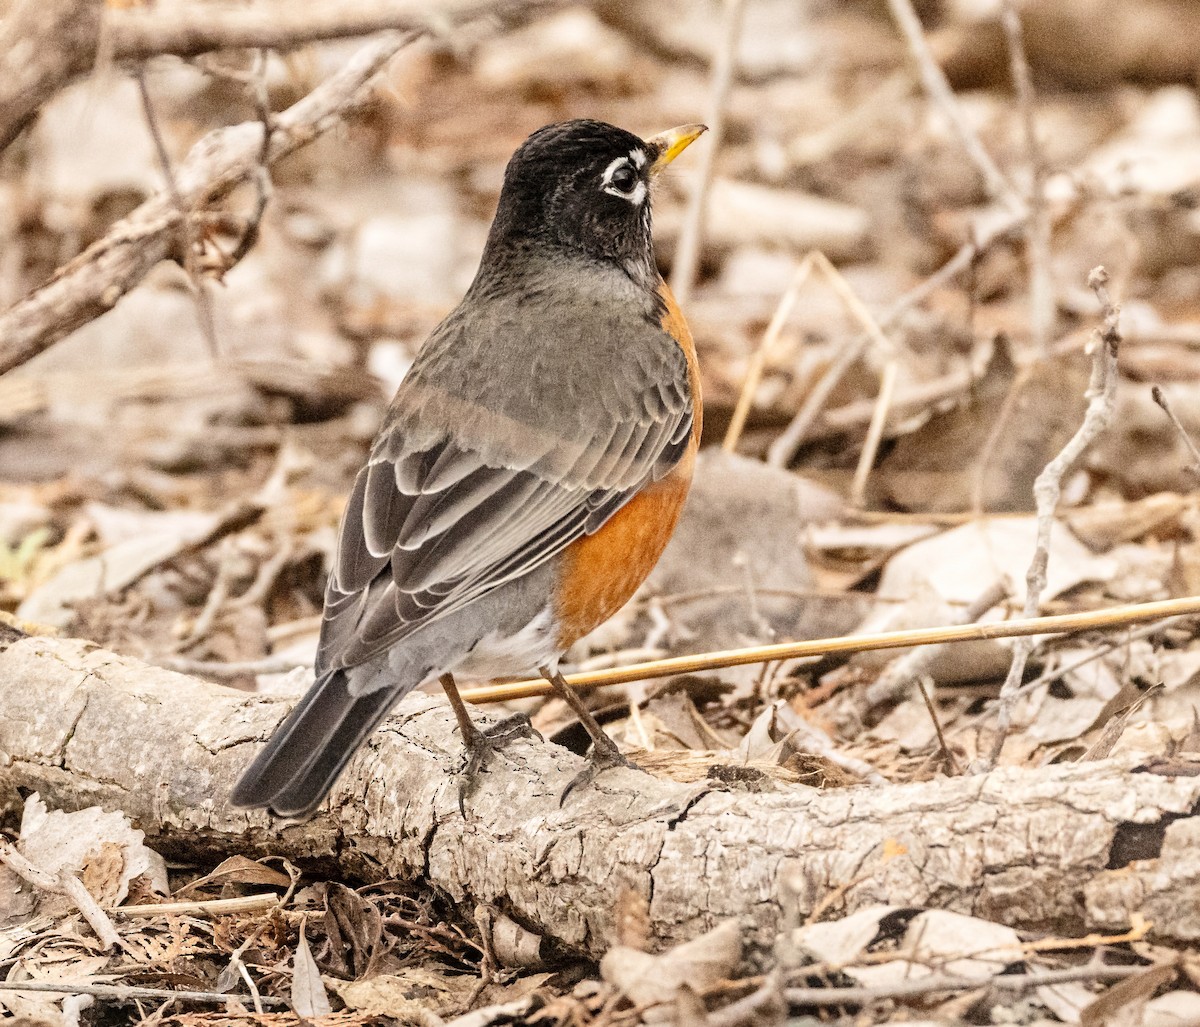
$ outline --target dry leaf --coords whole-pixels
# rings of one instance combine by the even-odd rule
[[[322,979],[308,945],[305,933],[305,926],[302,922],[293,962],[293,970],[290,997],[293,1010],[302,1017],[317,1017],[329,1014],[332,1010]]]
[[[624,946],[614,946],[601,960],[601,975],[638,1004],[671,1002],[680,987],[686,984],[694,990],[703,990],[731,977],[740,962],[742,953],[742,930],[736,920],[728,920],[703,935],[663,953],[654,955]]]

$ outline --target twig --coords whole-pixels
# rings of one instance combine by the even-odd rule
[[[1194,462],[1188,469],[1192,474],[1200,474],[1200,451],[1187,430],[1172,409],[1162,388],[1158,385],[1154,385],[1151,390],[1151,394],[1154,401],[1165,413],[1177,431]]]
[[[196,268],[195,240],[193,233],[192,213],[179,191],[173,166],[161,132],[146,81],[144,69],[139,68],[134,76],[138,86],[144,116],[166,187],[179,215],[181,263],[191,286],[196,305],[199,324],[213,360],[219,358],[220,353],[211,301],[206,284]]]
[[[1108,274],[1102,266],[1090,271],[1088,282],[1102,309],[1103,321],[1099,330],[1088,393],[1089,403],[1081,426],[1054,459],[1047,464],[1035,481],[1034,492],[1037,516],[1037,538],[1034,555],[1026,576],[1026,595],[1023,610],[1025,618],[1036,617],[1041,595],[1046,586],[1050,538],[1063,480],[1089,446],[1109,425],[1114,414],[1118,373],[1118,353],[1120,341],[1119,310],[1112,302],[1107,291]],[[1012,713],[1027,661],[1034,644],[1027,636],[1014,645],[1012,662],[1000,694],[996,735],[989,753],[976,768],[984,772],[994,766],[1011,726]]]
[[[1051,339],[1055,312],[1055,301],[1050,258],[1050,225],[1044,190],[1046,171],[1036,131],[1035,101],[1031,75],[1026,55],[1020,18],[1015,0],[1004,0],[1001,17],[1007,40],[1010,59],[1010,67],[1023,129],[1030,182],[1028,199],[1029,221],[1027,252],[1030,295],[1030,326],[1035,352],[1045,355]]]
[[[940,753],[955,775],[961,772],[957,759],[947,741],[930,692],[932,681],[926,674],[917,676],[916,683],[934,727],[940,749]]]
[[[791,284],[781,300],[748,372],[723,448],[732,452],[744,425],[767,356],[795,304],[796,294],[810,276],[812,269],[821,272],[850,314],[862,329],[863,333],[826,373],[810,394],[801,413],[810,409],[815,414],[847,369],[872,342],[890,358],[881,377],[881,383],[855,481],[858,488],[863,489],[881,437],[895,382],[895,346],[887,337],[881,325],[862,302],[849,284],[823,252],[814,250],[807,253],[797,268]],[[781,438],[771,449],[767,462],[772,463]],[[791,425],[783,438],[793,430]]]
[[[1042,634],[1064,634],[1124,626],[1177,616],[1200,614],[1200,596],[1126,605],[1101,610],[992,623],[959,625],[868,634],[857,636],[781,643],[677,657],[592,673],[567,675],[565,680],[577,690],[772,661],[956,642],[986,640]],[[477,704],[496,702],[547,694],[551,689],[543,680],[533,679],[463,690],[462,699]]]
[[[777,467],[786,467],[794,457],[816,418],[845,373],[861,355],[871,337],[864,331],[847,346],[810,392],[805,402],[785,430],[768,449],[767,464]],[[966,243],[935,273],[899,298],[875,323],[881,331],[886,331],[910,309],[922,303],[929,295],[970,267],[980,254],[1023,223],[1022,216],[1013,214],[994,223],[985,235]]]
[[[270,172],[270,146],[273,127],[267,84],[267,53],[261,49],[256,52],[254,69],[249,83],[257,115],[262,126],[262,143],[255,175],[256,205],[233,252],[224,259],[226,267],[233,267],[245,256],[257,241],[262,219],[272,192],[272,182]]]
[[[279,906],[281,902],[280,896],[272,893],[253,895],[222,899],[152,903],[113,907],[112,913],[125,917],[146,917],[180,915],[211,917],[233,914],[243,914],[263,911]]]
[[[995,198],[1003,201],[1010,210],[1025,215],[1024,206],[1012,186],[996,165],[966,121],[952,89],[931,51],[919,19],[910,0],[888,0],[888,7],[901,30],[917,63],[925,90],[947,119],[960,144],[982,175],[989,193]]]
[[[114,59],[139,60],[163,54],[187,57],[222,49],[286,49],[317,41],[368,35],[391,29],[430,35],[486,16],[503,21],[531,13],[534,9],[555,6],[554,0],[449,0],[370,0],[364,3],[285,5],[261,5],[207,4],[202,10],[185,5],[164,7],[111,7],[106,14],[106,30],[111,34]]]
[[[1087,665],[1133,642],[1150,636],[1160,631],[1170,622],[1179,618],[1172,617],[1146,625],[1139,629],[1127,632],[1122,638],[1099,642],[1085,655],[1069,664],[1044,672],[1036,678],[1021,685],[1017,692],[1017,696],[1024,696]],[[960,729],[972,727],[995,715],[998,711],[997,705],[991,705],[973,716],[966,719],[959,724]]]
[[[293,554],[293,547],[291,542],[285,539],[277,542],[278,550],[260,565],[253,581],[244,593],[232,600],[229,605],[235,609],[257,606],[265,601],[273,588],[279,576],[291,561]]]
[[[152,197],[110,228],[107,234],[55,273],[52,279],[0,315],[0,375],[25,362],[82,325],[106,312],[161,261],[170,257],[181,214],[165,190]],[[387,7],[390,24],[408,25],[408,32],[386,34],[362,46],[341,69],[295,104],[274,117],[270,146],[270,162],[278,161],[337,124],[369,96],[371,80],[401,48],[428,32],[456,28],[485,16],[511,21],[546,5],[540,0],[493,0],[489,2],[459,2],[433,8],[413,2]],[[198,141],[176,170],[179,193],[187,209],[199,209],[222,198],[260,166],[261,126],[258,120],[215,130]],[[146,16],[170,35],[183,26],[199,33],[196,52],[227,45],[266,45],[237,37],[237,44],[211,37],[225,27],[224,14],[238,24],[244,13],[259,30],[295,23],[274,8],[233,8],[219,17],[208,7],[203,12],[171,6],[166,24],[158,7],[107,12],[126,25],[126,16]],[[335,26],[331,20],[314,19],[327,31]],[[116,57],[132,56],[118,47]],[[343,16],[339,6],[328,9]]]
[[[925,676],[934,659],[943,651],[941,646],[930,646],[916,649],[890,664],[863,693],[863,712],[904,697],[910,685]],[[963,610],[961,618],[956,618],[955,623],[964,624],[973,623],[1006,598],[1007,590],[1004,581],[995,581]]]
[[[252,996],[229,993],[177,990],[116,985],[104,985],[85,982],[57,981],[0,981],[0,991],[64,994],[82,994],[122,1001],[132,1001],[138,999],[170,1000],[212,1003],[227,1003],[233,1001],[252,1003]],[[283,1000],[271,997],[262,997],[262,1004],[284,1009],[288,1004]]]
[[[7,841],[0,839],[0,860],[24,880],[39,890],[64,895],[74,904],[92,929],[106,950],[121,946],[121,940],[111,921],[80,880],[67,870],[62,870],[56,875],[43,870],[32,863]]]
[[[108,310],[162,260],[169,258],[178,229],[179,205],[166,190],[145,201],[132,214],[114,224],[107,234],[54,274],[50,281],[0,315],[0,374],[24,363],[70,332]],[[388,35],[365,45],[340,70],[277,118],[270,151],[276,161],[341,121],[348,111],[366,98],[371,80],[399,49],[417,37],[412,33],[402,36]],[[254,172],[260,150],[257,122],[214,130],[196,143],[176,174],[180,200],[189,210],[217,199]]]
[[[781,297],[748,367],[730,423],[722,443],[722,448],[726,453],[735,451],[747,419],[769,355],[774,348],[795,305],[800,291],[812,271],[815,251],[805,255],[796,268],[791,281]]]
[[[201,610],[187,634],[175,645],[176,650],[180,651],[205,638],[211,630],[223,606],[228,598],[235,565],[235,551],[232,538],[226,537],[217,548],[219,561],[214,581]]]
[[[717,155],[723,136],[726,106],[736,67],[736,52],[741,29],[744,0],[724,0],[719,44],[712,62],[709,107],[706,116],[709,133],[680,235],[670,281],[671,289],[680,304],[686,305],[696,274],[703,237],[709,194]]]
[[[1011,974],[998,971],[994,974],[973,976],[937,974],[872,986],[836,988],[805,987],[785,989],[785,996],[792,1006],[866,1005],[888,1000],[923,996],[931,993],[991,989],[1012,993],[1023,993],[1043,986],[1084,981],[1117,980],[1145,973],[1149,968],[1145,966],[1113,966],[1089,964],[1085,966],[1031,973]]]
[[[894,355],[884,367],[873,413],[855,471],[850,492],[850,506],[861,509],[865,504],[866,488],[883,436],[894,395],[901,361]]]

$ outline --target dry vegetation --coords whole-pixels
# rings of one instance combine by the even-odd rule
[[[819,1020],[1173,1025],[1200,1022],[1200,605],[1200,99],[1200,7],[1180,0],[655,0],[190,4],[0,0],[0,809],[0,1014],[19,1024],[325,1024],[750,1025]],[[569,654],[609,732],[655,779],[622,771],[557,805],[586,737],[557,700],[509,699],[545,737],[518,742],[459,816],[452,721],[441,698],[414,696],[362,754],[312,824],[286,827],[224,806],[229,784],[289,697],[307,686],[339,509],[387,399],[421,342],[470,282],[509,153],[544,122],[596,116],[642,133],[703,119],[715,130],[664,182],[656,201],[657,253],[686,310],[703,359],[706,445],[682,528],[639,598]],[[729,664],[719,659],[615,684],[606,670],[679,655],[973,622],[989,626],[967,643]],[[1004,639],[1003,621],[1069,614],[1071,629]],[[1100,610],[1175,601],[1105,619]]]

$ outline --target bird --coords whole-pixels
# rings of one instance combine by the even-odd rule
[[[313,684],[277,728],[232,789],[231,804],[301,821],[313,815],[352,756],[405,694],[439,680],[455,714],[467,757],[459,799],[513,726],[480,730],[468,715],[456,682],[538,672],[577,715],[593,741],[585,778],[628,763],[563,677],[557,665],[568,648],[623,607],[653,568],[675,528],[690,486],[703,419],[694,338],[654,260],[650,196],[655,177],[707,129],[687,124],[646,138],[597,120],[575,119],[542,127],[527,138],[508,161],[496,211],[475,276],[460,303],[428,336],[400,384],[346,502],[325,594]]]

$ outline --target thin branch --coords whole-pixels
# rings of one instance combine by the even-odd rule
[[[903,657],[892,662],[863,693],[863,713],[882,704],[906,697],[910,686],[926,675],[933,661],[944,650],[939,646],[930,646],[915,649]],[[964,611],[957,623],[964,624],[973,623],[1006,598],[1007,589],[1003,581],[996,581],[981,593]]]
[[[178,202],[165,190],[145,201],[130,215],[114,224],[107,234],[58,271],[50,281],[0,315],[0,375],[25,362],[82,325],[104,313],[143,279],[156,264],[171,257],[181,218]],[[347,112],[366,98],[372,79],[403,46],[415,39],[416,35],[387,35],[365,45],[340,70],[277,118],[271,146],[271,159],[277,161],[340,122]],[[260,150],[259,124],[254,122],[215,130],[196,143],[176,173],[179,197],[188,210],[216,200],[254,172]]]
[[[775,346],[795,306],[800,290],[811,274],[815,251],[811,251],[800,261],[787,288],[782,295],[769,323],[752,357],[729,425],[721,447],[726,453],[735,451],[753,404],[753,400],[764,371],[768,357]]]
[[[785,430],[769,447],[767,461],[770,466],[785,467],[791,462],[814,422],[840,380],[865,349],[871,337],[865,330],[847,346],[810,392],[805,402]],[[983,237],[966,243],[935,273],[899,298],[885,313],[873,322],[882,331],[886,331],[909,310],[921,303],[936,290],[969,268],[982,252],[1023,224],[1023,217],[1014,214],[995,222]]]
[[[110,950],[121,946],[121,940],[111,921],[79,879],[67,870],[60,871],[57,875],[41,869],[31,862],[6,840],[0,839],[0,861],[29,884],[42,891],[64,895],[75,905],[105,948]]]
[[[901,30],[917,63],[925,90],[947,119],[961,146],[983,176],[988,192],[1014,212],[1024,215],[1025,207],[1011,184],[1001,172],[966,121],[955,95],[930,48],[919,19],[910,0],[888,0],[888,7]]]
[[[1155,384],[1150,392],[1154,401],[1164,412],[1170,420],[1182,440],[1192,459],[1193,463],[1188,469],[1192,474],[1200,474],[1200,451],[1187,430],[1172,409],[1162,388]]]
[[[1026,594],[1023,611],[1025,618],[1036,617],[1042,592],[1046,588],[1050,538],[1064,479],[1090,445],[1110,424],[1115,410],[1120,336],[1119,309],[1112,302],[1107,290],[1108,274],[1102,266],[1090,271],[1088,282],[1101,307],[1103,319],[1098,335],[1088,393],[1089,403],[1080,427],[1055,458],[1050,461],[1035,480],[1034,489],[1037,518],[1037,537],[1034,555],[1026,576]],[[1000,694],[996,735],[989,753],[976,768],[985,772],[994,766],[1011,726],[1012,715],[1027,660],[1033,649],[1033,641],[1027,637],[1014,644],[1012,661]]]
[[[186,5],[110,7],[105,16],[105,29],[111,36],[114,59],[141,60],[164,54],[188,57],[223,49],[286,49],[317,41],[368,35],[389,30],[435,35],[466,22],[486,17],[504,20],[529,14],[533,8],[555,6],[552,0],[443,0],[432,5],[426,0],[370,0],[366,3],[269,5],[204,4],[203,9]]]
[[[228,993],[176,990],[117,985],[103,985],[86,982],[56,981],[0,981],[0,991],[60,994],[65,995],[82,994],[128,1002],[138,999],[168,1000],[222,1004],[234,1001],[251,1004],[253,996]],[[287,1008],[287,1003],[280,999],[264,997],[262,1003],[277,1008]]]
[[[1101,610],[990,623],[958,625],[867,634],[857,636],[781,643],[677,657],[591,673],[566,675],[567,684],[578,690],[773,661],[956,642],[1021,637],[1042,634],[1069,634],[1082,631],[1116,628],[1175,616],[1200,614],[1200,597],[1185,598],[1119,606]],[[543,680],[533,679],[461,690],[462,699],[475,704],[490,703],[546,694],[550,689]]]
[[[163,190],[143,203],[130,215],[114,224],[103,237],[54,274],[51,280],[0,315],[0,375],[31,359],[77,328],[107,311],[157,264],[171,256],[181,216],[169,193]],[[384,34],[361,47],[340,70],[291,107],[274,117],[270,143],[270,161],[278,161],[334,126],[369,97],[372,79],[400,49],[430,30],[446,31],[485,16],[513,18],[546,5],[538,0],[458,3],[412,15],[410,31]],[[175,169],[179,194],[186,209],[197,210],[222,198],[241,182],[253,177],[261,165],[262,135],[260,120],[212,131],[193,146],[187,158]],[[206,24],[211,16],[207,6],[202,14]],[[262,12],[255,7],[252,12],[261,20]],[[411,13],[416,5],[404,6]]]
[[[680,304],[686,305],[695,279],[703,237],[710,188],[714,172],[716,159],[724,131],[725,111],[736,68],[736,53],[741,30],[744,0],[724,0],[721,29],[718,47],[712,63],[709,106],[706,116],[709,135],[682,228],[670,281],[671,290]]]
[[[167,189],[180,217],[180,258],[195,300],[199,325],[213,360],[220,356],[211,299],[205,283],[197,269],[192,213],[179,191],[172,162],[163,138],[146,81],[145,71],[140,67],[135,75],[147,127]]]
[[[165,54],[189,57],[223,49],[288,48],[323,40],[367,35],[387,30],[435,34],[487,16],[503,23],[558,4],[562,0],[438,0],[369,0],[363,3],[235,6],[231,4],[206,4],[202,10],[184,5],[106,5],[100,0],[24,0],[0,22],[0,153],[15,139],[48,99],[75,79],[114,61],[138,61]],[[29,41],[38,41],[31,57]]]
[[[1050,222],[1044,191],[1046,170],[1036,131],[1035,100],[1030,70],[1027,62],[1020,17],[1015,0],[1004,0],[1001,17],[1008,44],[1010,68],[1022,124],[1030,183],[1028,196],[1029,226],[1027,245],[1031,336],[1036,352],[1046,354],[1054,328],[1055,300],[1050,257]]]
[[[278,907],[282,904],[280,896],[272,893],[261,894],[221,899],[151,903],[114,907],[111,912],[123,917],[133,918],[178,915],[209,917],[224,915],[260,912]]]

